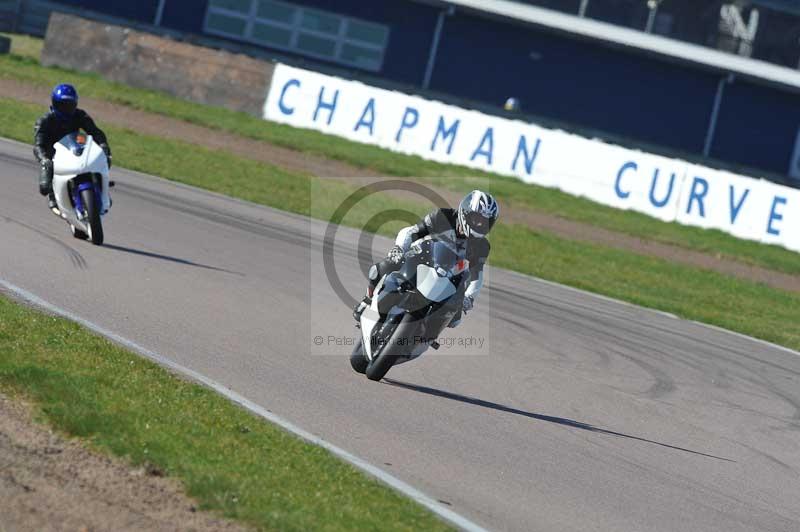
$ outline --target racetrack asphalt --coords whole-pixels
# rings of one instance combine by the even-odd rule
[[[350,310],[331,287],[323,266],[334,262],[343,285],[353,297],[363,292],[364,280],[357,257],[358,231],[340,229],[332,258],[320,255],[326,224],[119,169],[111,171],[117,181],[112,212],[104,221],[107,244],[101,248],[72,238],[65,223],[50,214],[35,187],[36,170],[28,147],[0,141],[0,277],[58,306],[225,385],[255,403],[404,480],[477,523],[493,530],[800,531],[800,355],[767,344],[499,269],[487,270],[487,286],[474,311],[448,337],[453,344],[391,370],[386,381],[374,384],[349,369],[349,343],[356,335]],[[373,252],[387,249],[389,240],[377,238]]]

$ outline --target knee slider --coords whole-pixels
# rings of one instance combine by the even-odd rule
[[[370,268],[368,272],[368,276],[369,280],[373,282],[377,282],[379,279],[380,274],[379,269],[377,264],[373,264]]]

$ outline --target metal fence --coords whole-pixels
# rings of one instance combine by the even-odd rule
[[[800,2],[793,0],[514,0],[523,3],[563,12],[722,50],[730,53],[762,60],[795,69],[800,68]]]
[[[0,0],[0,30],[8,32],[29,34],[43,37],[46,31],[50,13],[57,7],[62,7],[47,2],[24,0]]]
[[[78,14],[80,10],[61,4],[37,0],[0,0],[0,31],[26,34],[43,37],[46,32],[49,19],[51,12],[56,11]]]

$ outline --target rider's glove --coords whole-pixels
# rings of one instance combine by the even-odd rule
[[[392,263],[396,264],[400,264],[403,259],[404,253],[403,249],[399,246],[395,246],[388,251],[387,257]]]
[[[473,309],[474,305],[474,300],[471,296],[466,296],[463,300],[462,307],[464,314],[465,314]]]
[[[112,160],[113,160],[110,148],[107,143],[102,143],[104,144],[100,144],[100,146],[104,152],[107,158],[108,166],[109,170],[112,166]]]

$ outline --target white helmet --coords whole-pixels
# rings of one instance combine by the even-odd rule
[[[484,237],[488,234],[499,216],[499,205],[491,194],[477,190],[474,190],[464,197],[458,208],[457,219],[458,228],[459,232],[465,235],[479,238]]]

